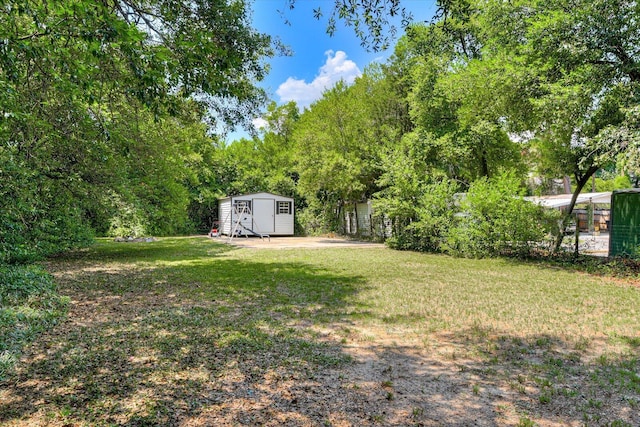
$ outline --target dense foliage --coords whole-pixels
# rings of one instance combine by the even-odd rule
[[[254,85],[265,73],[264,57],[274,53],[270,37],[255,32],[250,26],[247,6],[242,1],[192,2],[123,0],[99,2],[68,0],[56,2],[38,0],[20,1],[0,1],[0,150],[0,262],[23,262],[83,243],[94,234],[174,234],[193,230],[196,225],[187,215],[214,199],[202,185],[212,183],[206,169],[210,168],[215,140],[208,136],[204,121],[218,127],[238,123],[261,104],[265,94]]]
[[[95,234],[130,235],[185,233],[196,229],[202,223],[202,205],[210,209],[220,190],[210,172],[216,144],[205,123],[218,127],[239,122],[262,103],[265,94],[254,85],[266,73],[263,58],[274,52],[270,37],[255,32],[250,26],[247,6],[241,1],[195,2],[121,0],[115,1],[47,0],[5,1],[0,2],[0,376],[12,364],[21,345],[63,313],[64,301],[57,296],[50,276],[39,269],[20,265],[91,241]]]
[[[385,147],[394,139],[393,120],[389,120],[389,112],[393,113],[393,105],[389,106],[382,74],[372,67],[350,87],[341,82],[325,93],[323,97],[302,114],[293,134],[296,162],[299,173],[298,189],[309,205],[306,224],[310,231],[340,231],[345,203],[369,199],[379,188],[377,181],[381,174],[381,158]],[[322,218],[319,222],[315,226],[312,217]]]
[[[267,72],[264,61],[277,47],[268,36],[254,32],[249,23],[249,6],[242,1],[184,2],[124,0],[94,3],[78,0],[17,2],[5,0],[0,9],[0,139],[0,263],[22,263],[90,241],[93,235],[166,235],[206,230],[215,218],[218,196],[266,190],[296,198],[298,232],[342,232],[346,208],[372,198],[378,215],[389,220],[390,244],[397,248],[481,254],[506,252],[492,243],[482,250],[460,241],[463,229],[478,232],[478,220],[467,223],[455,216],[464,210],[473,218],[473,190],[504,191],[506,201],[523,192],[540,192],[524,185],[530,173],[546,180],[572,174],[576,195],[598,169],[606,165],[609,181],[598,180],[597,188],[618,188],[630,182],[621,172],[637,175],[638,116],[637,107],[637,7],[624,0],[568,3],[537,0],[500,1],[442,0],[432,23],[409,26],[387,63],[370,66],[352,86],[341,81],[302,113],[294,103],[268,106],[262,117],[267,125],[251,138],[224,145],[214,134],[223,127],[247,123],[266,97],[255,85]],[[359,20],[380,14],[363,3],[344,9],[337,2],[328,26],[339,16],[355,26],[365,43],[375,48],[386,43],[382,28]],[[513,213],[511,220],[546,230],[516,214],[539,216],[536,209],[493,206]],[[493,222],[481,238],[493,242],[503,235]],[[399,1],[382,3],[395,13],[403,14]],[[511,178],[507,187],[495,180],[506,170]],[[471,191],[461,206],[452,195]],[[536,233],[524,239],[540,240]]]
[[[297,131],[301,188],[313,210],[305,212],[305,221],[320,230],[340,230],[341,207],[374,196],[378,212],[391,221],[391,245],[400,248],[448,252],[476,256],[527,252],[551,232],[557,234],[556,250],[563,234],[555,225],[555,220],[517,197],[524,191],[537,194],[547,190],[531,185],[570,175],[575,199],[602,167],[606,169],[591,187],[606,189],[627,187],[637,181],[640,134],[638,107],[638,7],[631,1],[491,1],[453,0],[439,2],[439,12],[430,24],[410,26],[389,61],[381,66],[374,82],[384,89],[387,118],[392,115],[392,121],[379,121],[371,112],[376,101],[355,97],[360,85],[371,77],[366,74],[350,88],[336,87],[302,115]],[[459,206],[452,202],[452,193],[471,192]],[[499,177],[505,170],[510,174],[509,185],[501,185]],[[371,130],[384,130],[382,137]]]
[[[469,189],[460,202],[459,214],[449,232],[443,246],[446,252],[456,255],[483,257],[496,255],[517,256],[531,255],[535,250],[545,250],[544,243],[549,243],[551,236],[556,234],[560,215],[558,211],[549,210],[522,199],[520,184],[512,174],[504,174],[491,179],[483,178],[472,183]]]

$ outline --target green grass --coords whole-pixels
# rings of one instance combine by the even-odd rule
[[[82,288],[101,287],[108,278],[111,292],[127,292],[149,283],[130,283],[126,274],[127,266],[136,266],[136,279],[145,274],[153,282],[153,289],[170,287],[184,296],[208,299],[222,298],[229,303],[252,301],[268,304],[270,309],[320,321],[349,316],[380,324],[402,324],[422,333],[444,331],[476,335],[487,333],[533,339],[540,344],[556,338],[574,340],[578,346],[586,339],[615,338],[637,346],[640,323],[640,293],[637,288],[608,280],[602,277],[498,259],[472,260],[381,249],[235,250],[203,240],[171,239],[148,244],[118,244],[102,241],[87,253],[75,255],[90,262],[106,263],[124,271],[95,276],[90,280],[80,280]]]
[[[38,334],[54,325],[66,312],[67,299],[59,296],[50,275],[38,267],[30,266],[0,266],[0,380],[4,379],[13,368],[24,346],[33,340]]]
[[[597,416],[605,400],[595,392],[624,393],[630,407],[639,403],[638,358],[640,293],[630,280],[622,281],[544,265],[500,259],[472,260],[375,248],[350,248],[263,250],[239,249],[200,238],[171,238],[149,243],[118,243],[102,240],[88,249],[58,257],[47,264],[65,294],[73,300],[68,322],[42,337],[13,378],[0,411],[0,423],[30,418],[82,425],[152,425],[177,423],[184,414],[200,414],[225,399],[246,399],[261,395],[265,380],[270,384],[314,379],[323,369],[345,367],[351,360],[342,347],[353,342],[372,345],[387,338],[437,351],[453,343],[457,349],[449,361],[460,365],[459,375],[476,374],[483,379],[469,388],[474,395],[485,395],[487,381],[506,381],[518,396],[550,410],[561,401],[577,402],[575,378],[580,378],[580,392],[594,391],[590,403],[580,406],[585,419]],[[320,332],[329,328],[340,336],[336,340],[323,339]],[[386,390],[385,401],[396,402],[395,393]],[[381,377],[378,383],[387,388],[396,383]],[[35,402],[47,402],[44,408],[31,408]],[[470,358],[476,362],[470,368],[463,363]],[[525,416],[520,425],[534,425]]]
[[[637,334],[640,329],[640,293],[637,288],[618,284],[601,277],[504,260],[471,260],[380,249],[306,250],[238,252],[228,255],[235,260],[245,260],[254,266],[259,265],[267,266],[279,263],[305,265],[307,269],[332,275],[350,285],[335,296],[345,308],[341,314],[358,317],[364,322],[382,325],[399,325],[419,333],[443,332],[482,337],[488,334],[522,338],[541,346],[549,345],[552,340],[576,341],[578,345],[586,339],[594,339],[620,337],[630,343],[637,342]],[[273,273],[267,271],[267,277],[260,281],[262,287]]]

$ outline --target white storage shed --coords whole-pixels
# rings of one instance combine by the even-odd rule
[[[221,198],[218,202],[219,233],[227,235],[252,235],[289,236],[294,234],[294,202],[292,198],[269,193],[255,193]]]

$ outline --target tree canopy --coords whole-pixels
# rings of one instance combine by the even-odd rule
[[[402,247],[441,251],[448,232],[456,229],[454,193],[476,188],[494,188],[520,196],[530,175],[548,179],[572,175],[576,196],[599,168],[639,176],[638,84],[640,79],[638,5],[625,0],[440,0],[432,22],[409,25],[410,17],[399,0],[336,0],[327,10],[316,9],[317,18],[328,18],[328,32],[335,31],[337,19],[351,25],[367,47],[378,50],[388,45],[396,16],[408,27],[387,62],[370,66],[352,85],[340,82],[303,112],[294,104],[269,104],[258,84],[268,71],[266,59],[279,51],[276,39],[251,28],[251,4],[244,1],[103,0],[0,1],[0,228],[1,262],[23,261],[84,242],[94,234],[177,234],[206,228],[213,221],[218,196],[268,190],[296,198],[299,225],[310,231],[340,231],[345,211],[356,203],[375,198],[377,209],[391,220]],[[226,144],[215,134],[219,129],[246,125],[260,110],[266,125],[252,137]]]
[[[249,9],[243,1],[99,1],[67,0],[56,2],[38,0],[18,1],[0,1],[0,172],[2,183],[2,207],[3,253],[0,259],[15,260],[61,249],[97,231],[104,232],[112,221],[131,224],[145,222],[149,233],[170,234],[188,229],[186,209],[197,172],[213,140],[206,136],[203,120],[214,126],[222,124],[237,125],[264,101],[264,92],[255,85],[266,73],[265,58],[275,52],[270,36],[258,33],[250,25]],[[142,211],[145,220],[133,220]]]

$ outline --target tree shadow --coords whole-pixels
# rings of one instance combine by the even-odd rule
[[[404,411],[399,407],[394,408],[396,421],[411,410],[416,425],[437,425],[445,421],[447,425],[546,425],[640,425],[640,377],[636,374],[640,368],[640,339],[632,337],[619,337],[627,344],[622,352],[596,355],[592,353],[594,345],[586,343],[581,344],[548,334],[536,334],[525,336],[497,334],[491,329],[477,326],[454,334],[438,334],[433,341],[437,344],[427,352],[419,352],[411,348],[386,347],[375,352],[374,358],[379,367],[380,377],[394,385],[393,390],[403,401]],[[415,393],[418,385],[426,396]],[[404,425],[392,421],[390,425]]]
[[[355,315],[371,316],[366,307],[353,305],[358,292],[368,289],[363,276],[340,274],[304,263],[225,257],[231,247],[200,247],[193,256],[175,254],[169,249],[141,243],[131,257],[122,252],[90,252],[56,260],[51,266],[63,289],[73,301],[67,320],[32,345],[23,358],[20,369],[0,387],[0,423],[25,424],[146,426],[151,425],[280,425],[303,426],[328,425],[526,425],[527,420],[543,425],[583,424],[590,425],[640,425],[639,337],[619,337],[629,349],[627,353],[589,358],[590,343],[579,346],[555,336],[539,334],[523,337],[501,334],[479,326],[453,334],[424,337],[428,345],[383,344],[378,340],[343,340],[331,333],[331,326],[350,323]],[[152,265],[147,260],[162,260]]]
[[[640,425],[640,390],[635,372],[639,369],[638,355],[627,354],[608,361],[585,361],[565,351],[568,344],[548,335],[532,336],[523,341],[521,337],[474,338],[479,330],[473,329],[469,339],[462,339],[458,336],[439,337],[441,346],[427,351],[414,346],[370,344],[359,348],[353,364],[320,370],[311,376],[283,382],[274,391],[268,382],[263,382],[257,396],[237,396],[236,405],[226,415],[211,407],[194,418],[203,425],[355,425],[415,426],[578,425]],[[479,355],[475,345],[482,346],[484,354]]]
[[[486,335],[492,332],[474,328],[455,335],[439,335],[436,346],[424,349],[414,346],[372,344],[360,347],[355,364],[340,370],[340,374],[310,382],[315,386],[316,393],[305,393],[304,383],[289,390],[299,400],[303,395],[307,410],[316,411],[328,425],[386,425],[399,426],[416,425],[427,426],[444,425],[467,426],[524,425],[640,425],[640,381],[637,375],[640,365],[637,345],[631,352],[590,360],[583,351],[567,351],[573,344],[545,334],[526,337]],[[318,411],[324,407],[338,408],[333,413]],[[247,413],[255,415],[258,409],[252,409]]]
[[[239,249],[230,245],[216,244],[209,238],[203,236],[199,238],[187,237],[159,238],[149,242],[117,242],[104,238],[98,239],[94,245],[56,255],[51,258],[51,266],[61,265],[61,261],[65,262],[77,261],[108,263],[113,262],[121,262],[132,264],[148,261],[164,261],[187,260],[221,255],[221,254]]]
[[[36,418],[67,424],[174,425],[186,418],[194,418],[206,407],[252,394],[269,378],[306,378],[320,369],[345,364],[350,359],[335,343],[325,342],[312,330],[304,327],[305,323],[316,324],[346,315],[350,298],[365,286],[362,277],[335,274],[303,263],[291,262],[256,262],[221,257],[232,248],[219,245],[201,248],[200,256],[176,256],[164,245],[138,244],[123,250],[109,250],[102,258],[99,252],[74,253],[67,258],[59,258],[50,265],[63,290],[72,300],[69,316],[64,322],[43,336],[26,351],[17,372],[4,382],[0,396],[0,423]],[[113,261],[125,264],[114,268]],[[153,266],[147,265],[146,259],[154,261]]]

